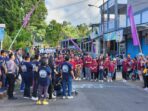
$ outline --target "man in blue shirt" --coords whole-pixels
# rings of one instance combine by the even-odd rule
[[[31,97],[30,93],[30,89],[32,85],[33,79],[33,67],[30,61],[30,57],[27,55],[25,58],[25,62],[23,62],[21,66],[23,79],[25,84],[24,94],[24,98],[28,99],[29,98]]]
[[[68,86],[68,94],[67,98],[69,99],[72,99],[73,98],[72,93],[72,79],[75,79],[73,71],[72,64],[69,63],[69,57],[67,56],[65,57],[65,61],[61,66],[62,77],[63,81],[62,79],[63,91],[63,99],[65,99],[66,97],[66,89]]]

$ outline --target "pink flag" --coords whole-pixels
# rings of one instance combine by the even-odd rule
[[[132,6],[130,4],[128,7],[128,14],[131,26],[131,29],[133,41],[133,45],[135,46],[139,46],[139,39],[136,27],[133,14]]]

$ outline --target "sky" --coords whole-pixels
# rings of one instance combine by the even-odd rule
[[[89,7],[88,4],[92,4],[93,5],[98,6],[100,5],[102,0],[46,0],[46,6],[48,10],[48,15],[46,21],[48,23],[52,20],[54,19],[61,23],[66,20],[66,21],[70,21],[73,25],[77,25],[83,23],[91,24],[92,23],[98,23],[100,21],[100,17],[99,8],[95,7]]]

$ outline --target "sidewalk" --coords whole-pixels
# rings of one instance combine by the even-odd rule
[[[139,80],[134,81],[130,80],[129,80],[125,83],[127,84],[135,87],[140,88],[142,89],[144,85],[144,82]],[[116,75],[116,79],[120,81],[123,80],[122,77],[122,73],[121,72],[117,72]]]

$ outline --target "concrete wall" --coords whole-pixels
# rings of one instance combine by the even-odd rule
[[[133,8],[134,13],[142,10],[148,8],[148,0],[128,0],[128,4],[130,4],[134,7]]]

